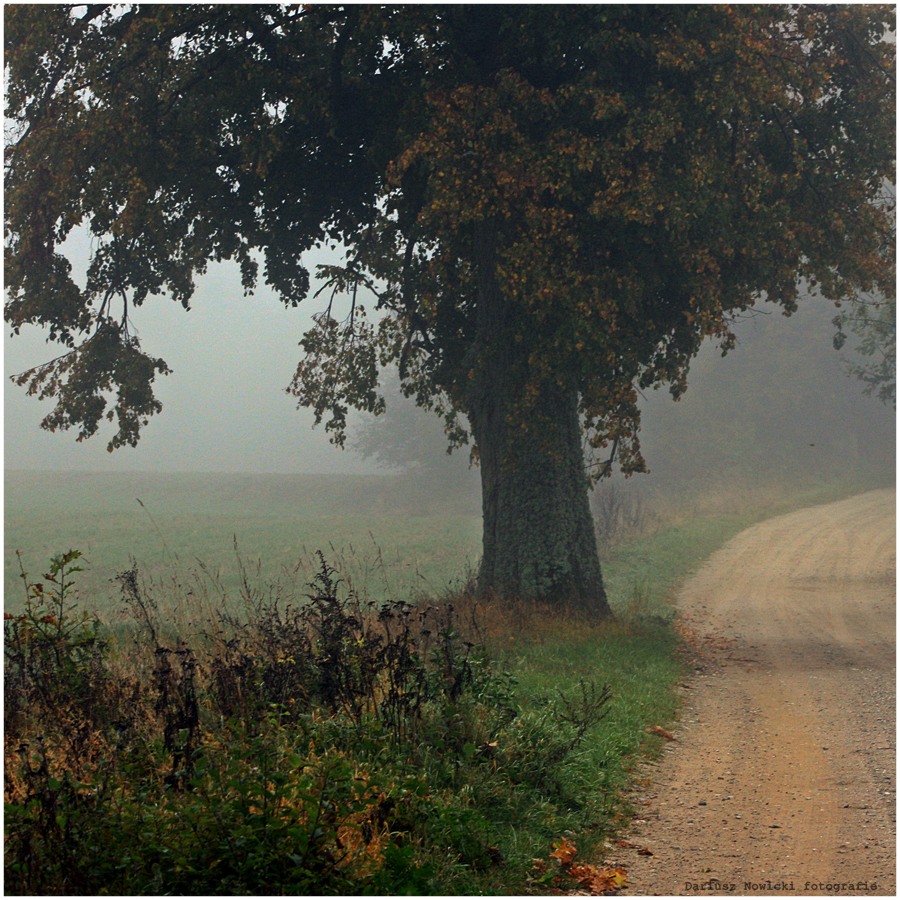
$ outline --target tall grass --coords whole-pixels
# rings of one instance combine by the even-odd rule
[[[44,576],[17,575],[20,604],[6,608],[6,889],[24,893],[351,893],[514,894],[620,886],[626,874],[601,867],[607,842],[629,818],[629,786],[643,758],[659,752],[662,739],[652,728],[669,726],[679,711],[675,686],[683,675],[671,603],[678,583],[726,538],[769,513],[848,495],[859,485],[833,484],[772,499],[759,494],[710,515],[670,515],[635,521],[605,553],[604,573],[617,621],[589,627],[550,607],[481,604],[459,589],[397,589],[385,554],[372,539],[370,556],[342,546],[271,573],[226,540],[232,572],[201,562],[184,563],[184,531],[169,532],[166,514],[152,513],[173,568],[148,568],[131,560],[106,575],[101,609],[79,552],[55,555]],[[238,491],[213,503],[248,506]],[[309,508],[337,510],[324,493]],[[294,503],[272,499],[277,516]],[[363,589],[380,582],[381,596]]]
[[[83,593],[100,612],[115,610],[117,591],[112,577],[136,559],[145,575],[167,589],[218,592],[236,595],[242,586],[234,551],[235,536],[245,566],[257,568],[267,581],[305,584],[316,572],[315,551],[321,549],[337,562],[359,590],[376,599],[439,592],[458,581],[480,554],[481,522],[477,493],[434,489],[412,479],[389,476],[148,475],[7,472],[5,480],[5,593],[7,609],[20,609],[24,601],[15,550],[23,551],[27,569],[72,546],[83,552],[80,582]]]
[[[132,625],[116,644],[108,629],[77,602],[78,551],[55,556],[41,582],[28,581],[25,610],[5,616],[6,887],[15,894],[461,893],[528,886],[531,850],[551,851],[551,841],[589,809],[602,816],[604,801],[581,777],[583,753],[603,729],[611,701],[609,689],[594,677],[557,685],[545,696],[520,696],[514,674],[498,665],[485,648],[476,605],[462,597],[436,604],[378,603],[343,590],[337,572],[322,557],[306,598],[251,598],[239,619],[221,610],[188,638],[164,618],[133,567],[117,579]]]

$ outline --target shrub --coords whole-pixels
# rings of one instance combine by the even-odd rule
[[[71,577],[82,569],[75,564],[81,554],[75,550],[53,558],[42,583],[29,583],[23,569],[22,575],[26,588],[25,609],[20,615],[4,614],[5,726],[8,731],[26,711],[32,709],[60,711],[65,707],[74,707],[89,721],[99,712],[96,702],[98,681],[103,681],[106,644],[101,638],[99,622],[89,614],[78,610],[72,598]]]
[[[6,722],[6,886],[12,893],[225,894],[336,893],[445,893],[479,874],[508,865],[498,838],[524,810],[541,807],[563,801],[566,761],[604,716],[609,692],[587,684],[522,713],[511,674],[497,670],[483,648],[469,638],[453,604],[372,603],[346,591],[324,556],[304,604],[273,598],[255,601],[241,620],[222,615],[198,636],[168,640],[134,567],[119,577],[123,600],[134,616],[133,645],[114,653],[97,618],[80,611],[71,585],[79,554],[72,552],[54,559],[42,584],[29,584],[26,612],[5,620],[6,685],[16,689]]]

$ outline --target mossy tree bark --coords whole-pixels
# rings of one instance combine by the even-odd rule
[[[511,600],[534,600],[568,608],[595,619],[611,617],[602,577],[590,507],[579,419],[577,390],[557,373],[536,373],[530,362],[528,341],[523,340],[523,317],[500,293],[494,275],[495,241],[488,227],[476,229],[476,257],[478,269],[478,336],[469,377],[468,412],[480,459],[484,524],[483,555],[479,576],[479,590]],[[531,395],[525,408],[521,398]]]
[[[603,619],[611,615],[602,579],[588,497],[574,400],[548,389],[542,403],[555,414],[539,438],[542,445],[533,446],[529,436],[511,435],[509,425],[504,420],[504,403],[499,397],[473,416],[473,428],[480,451],[484,520],[483,555],[479,576],[479,589],[507,598],[545,601]]]

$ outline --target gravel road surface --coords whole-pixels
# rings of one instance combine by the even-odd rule
[[[638,816],[632,833],[604,864],[625,866],[630,876],[626,894],[749,896],[753,895],[895,895],[895,492],[891,488],[780,516],[747,529],[710,558],[684,588],[679,599],[679,618],[696,654],[694,676],[684,684],[685,715],[660,761],[649,769],[636,798]]]

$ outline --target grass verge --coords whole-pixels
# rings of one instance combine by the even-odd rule
[[[838,500],[882,485],[864,481],[846,480],[773,493],[760,492],[748,497],[739,512],[700,516],[661,529],[655,534],[626,541],[612,550],[604,566],[606,585],[618,621],[590,628],[575,627],[548,614],[520,622],[506,652],[518,680],[517,695],[524,708],[539,704],[555,689],[567,689],[588,677],[610,686],[610,713],[566,764],[564,775],[568,790],[568,807],[549,829],[541,821],[525,818],[509,837],[509,844],[518,848],[522,868],[533,858],[540,858],[563,835],[568,834],[581,859],[602,863],[607,840],[630,821],[629,793],[639,761],[659,755],[666,739],[648,728],[670,729],[678,714],[680,701],[677,686],[685,673],[674,628],[674,599],[678,588],[703,561],[741,531],[760,521],[797,509]],[[522,883],[504,882],[502,873],[492,882],[482,877],[478,886],[495,893],[520,893]],[[560,874],[556,863],[547,869],[548,877]]]
[[[6,885],[13,893],[222,894],[336,893],[513,894],[616,888],[624,874],[602,868],[603,843],[628,821],[628,789],[641,758],[658,752],[662,739],[647,729],[668,726],[678,713],[677,683],[683,673],[671,620],[673,591],[695,565],[733,534],[767,514],[762,506],[733,515],[688,521],[618,547],[604,569],[617,621],[585,628],[548,609],[518,610],[515,617],[459,596],[412,606],[401,601],[375,602],[342,593],[337,575],[323,559],[305,602],[244,586],[241,618],[216,605],[181,629],[173,628],[134,569],[118,580],[132,620],[118,637],[77,601],[78,553],[55,558],[42,583],[30,583],[25,609],[5,617]],[[775,513],[853,493],[846,484],[782,499]]]

